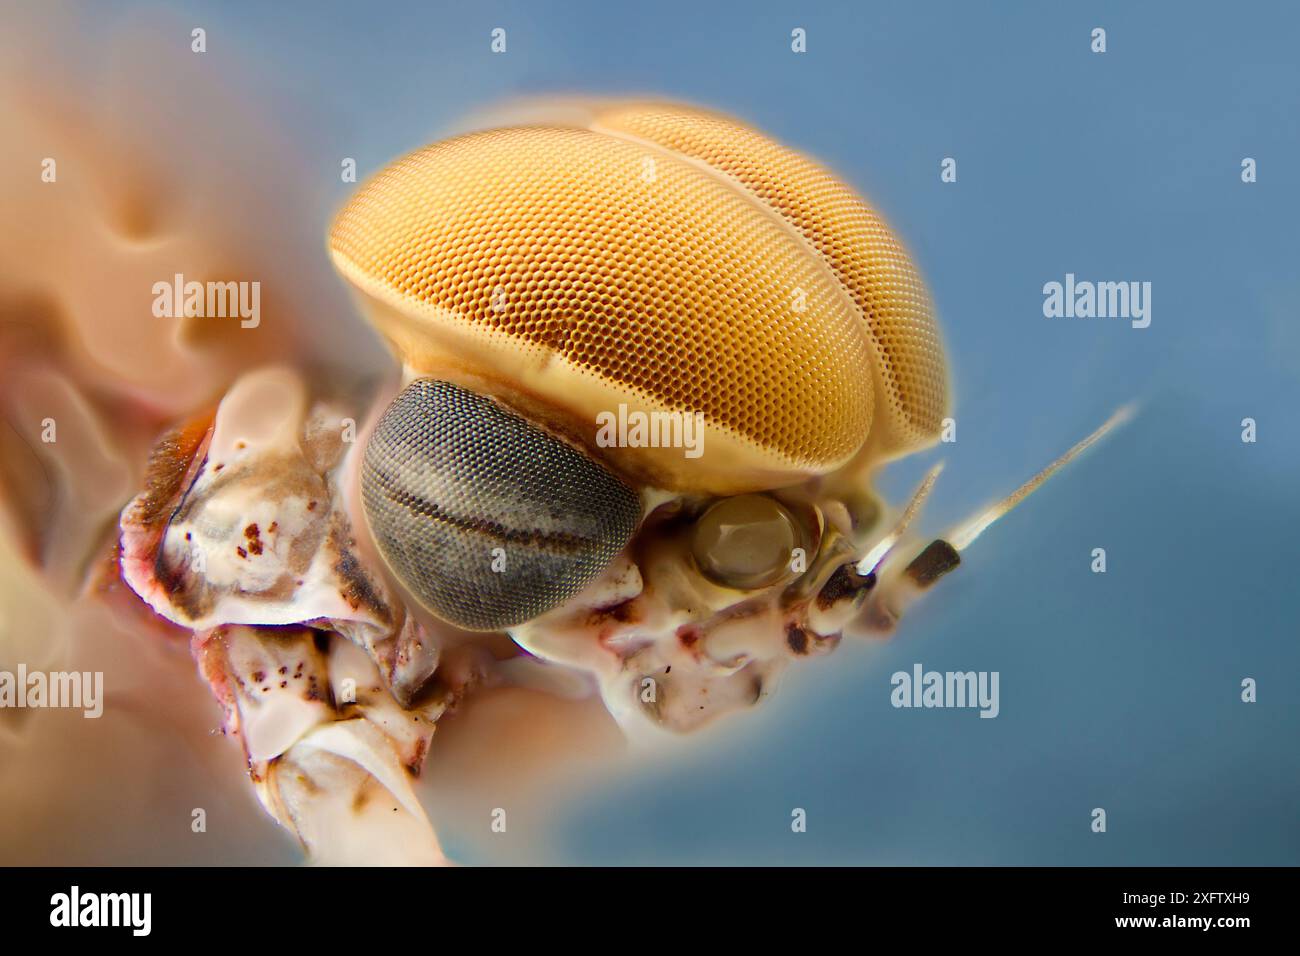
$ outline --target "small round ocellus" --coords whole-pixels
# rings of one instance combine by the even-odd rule
[[[848,467],[862,470],[935,441],[948,403],[947,373],[929,295],[906,251],[880,216],[836,176],[799,153],[728,116],[662,101],[568,103],[555,119],[470,133],[418,149],[373,176],[340,211],[328,238],[332,258],[404,365],[406,388],[382,419],[364,457],[362,481],[366,517],[384,558],[406,587],[435,614],[463,627],[492,630],[521,624],[573,597],[633,541],[644,516],[668,498],[701,521],[700,538],[685,552],[705,576],[728,587],[755,588],[783,580],[778,553],[809,534],[771,494]],[[600,421],[618,420],[617,442],[599,440]],[[754,530],[737,529],[729,515],[754,517]],[[720,511],[718,501],[746,495]]]

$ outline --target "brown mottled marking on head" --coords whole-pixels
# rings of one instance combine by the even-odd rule
[[[409,771],[416,775],[420,773],[429,745],[429,739],[426,737],[421,737],[416,740],[411,758],[406,765]]]
[[[792,622],[787,625],[786,630],[786,637],[787,643],[793,652],[798,655],[803,655],[807,653],[809,641],[808,636],[805,630]]]
[[[156,548],[153,577],[175,607],[179,608],[190,620],[205,616],[214,606],[214,595],[202,576],[191,573],[189,556],[183,555],[177,558],[160,545]]]
[[[336,525],[329,532],[329,545],[337,556],[333,569],[343,585],[339,594],[355,610],[365,607],[374,613],[384,624],[392,621],[392,612],[376,588],[372,580],[351,550],[351,543]]]
[[[213,410],[201,415],[166,432],[152,449],[144,477],[144,492],[133,505],[130,520],[146,528],[158,527],[169,518],[186,486],[196,456],[208,439],[214,416]]]
[[[859,575],[849,562],[838,567],[824,585],[816,597],[816,603],[819,608],[825,610],[845,599],[854,599],[860,594],[870,590],[876,583],[876,574],[872,572],[865,576]]]
[[[635,622],[640,616],[637,611],[636,598],[630,598],[611,606],[593,609],[590,615],[590,623],[594,626],[598,626],[603,623],[611,623],[626,624]]]

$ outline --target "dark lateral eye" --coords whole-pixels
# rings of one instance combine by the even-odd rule
[[[640,500],[631,488],[584,454],[489,399],[445,382],[417,379],[389,406],[366,447],[362,470],[362,497],[367,519],[385,561],[417,599],[440,618],[468,630],[496,630],[521,624],[564,602],[597,576],[626,544],[640,522]]]

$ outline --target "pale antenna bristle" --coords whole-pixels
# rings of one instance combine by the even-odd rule
[[[893,529],[871,548],[857,564],[857,572],[864,576],[874,570],[898,542],[910,524],[918,514],[944,467],[944,462],[939,462],[929,470],[912,496]]]
[[[944,537],[958,552],[963,551],[989,526],[1018,505],[1063,467],[1113,429],[1129,421],[1136,411],[1136,404],[1129,404],[1120,408],[1102,425],[1026,482],[1004,499],[961,523]]]

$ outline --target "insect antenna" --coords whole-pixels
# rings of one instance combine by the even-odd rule
[[[894,527],[871,548],[858,563],[856,567],[857,573],[864,576],[876,571],[884,561],[892,552],[922,508],[944,466],[944,462],[939,462],[930,469],[917,487]]]
[[[940,578],[961,564],[962,553],[988,527],[1023,501],[1062,468],[1113,429],[1130,420],[1136,410],[1132,404],[1119,409],[1103,424],[1003,499],[959,523],[945,535],[935,539],[912,558],[899,576],[891,576],[887,585],[875,589],[871,600],[856,620],[845,629],[846,633],[886,632],[891,630],[907,606]],[[877,573],[891,555],[932,489],[942,464],[931,469],[904,510],[897,525],[863,557],[857,566],[858,573],[865,576]]]
[[[944,537],[953,550],[960,553],[976,540],[983,531],[1022,502],[1062,468],[1115,428],[1129,421],[1134,416],[1136,405],[1130,404],[1120,408],[1102,425],[1036,474],[1005,498],[962,522],[952,529]]]

